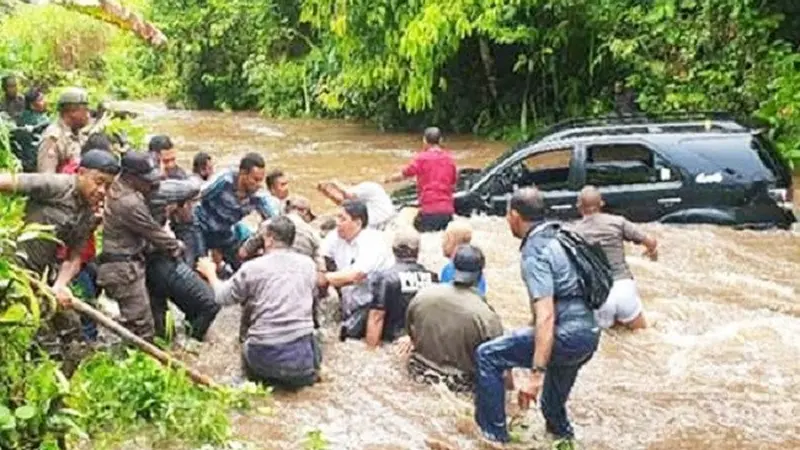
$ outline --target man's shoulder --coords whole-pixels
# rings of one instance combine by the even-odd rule
[[[48,125],[43,132],[41,136],[42,143],[48,140],[57,140],[63,136],[64,132],[63,126],[59,120]]]
[[[28,174],[19,174],[18,181],[20,190],[29,190],[46,187],[63,192],[67,192],[77,188],[77,176],[73,174],[53,174],[32,173]]]

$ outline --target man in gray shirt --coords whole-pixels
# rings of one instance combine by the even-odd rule
[[[629,241],[646,247],[645,255],[652,260],[657,260],[657,242],[655,238],[644,233],[622,216],[603,213],[600,211],[604,205],[600,192],[593,186],[586,186],[581,191],[578,200],[578,208],[584,218],[572,227],[589,242],[599,244],[605,252],[613,272],[614,282],[605,303],[595,313],[599,325],[604,328],[610,328],[615,325],[620,324],[632,329],[643,328],[647,326],[641,302],[633,276],[625,260],[624,242]]]
[[[296,388],[311,385],[316,382],[321,359],[320,347],[314,337],[314,327],[312,315],[313,292],[317,282],[317,269],[311,258],[291,250],[295,235],[295,225],[289,218],[282,216],[271,220],[266,230],[265,245],[269,250],[265,255],[244,263],[236,274],[223,283],[216,277],[216,266],[209,258],[201,258],[198,262],[198,270],[207,278],[214,289],[218,304],[226,305],[238,303],[250,310],[251,323],[248,329],[244,346],[245,367],[249,378],[279,387]]]

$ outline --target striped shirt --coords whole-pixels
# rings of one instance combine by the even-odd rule
[[[263,220],[278,215],[279,211],[275,211],[269,203],[266,191],[260,191],[247,197],[243,200],[239,199],[237,194],[238,172],[231,170],[222,173],[212,181],[203,187],[201,194],[201,201],[195,211],[195,216],[199,225],[203,232],[226,234],[232,233],[232,226],[254,211],[258,211]]]

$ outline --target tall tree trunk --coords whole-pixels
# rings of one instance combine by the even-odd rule
[[[480,54],[488,84],[488,88],[494,103],[497,104],[498,98],[496,83],[496,78],[494,72],[494,61],[489,43],[484,37],[479,37],[479,44]]]

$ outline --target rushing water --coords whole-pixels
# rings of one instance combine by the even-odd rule
[[[604,334],[599,352],[580,374],[568,406],[583,449],[800,449],[800,290],[800,236],[795,232],[748,232],[708,226],[677,227],[648,224],[642,227],[660,240],[660,260],[654,263],[639,255],[639,249],[630,248],[628,260],[636,278],[652,328],[638,332],[612,331]],[[440,438],[461,449],[479,448],[469,421],[472,409],[469,397],[458,397],[439,387],[420,386],[411,381],[389,347],[369,352],[361,342],[339,343],[329,331],[324,348],[324,382],[295,394],[276,394],[273,414],[235,417],[237,437],[257,449],[302,449],[305,431],[320,429],[333,449],[422,449],[427,438]],[[269,166],[282,168],[291,176],[291,191],[309,196],[319,212],[332,207],[313,188],[320,181],[333,178],[346,182],[380,179],[398,169],[420,147],[419,135],[379,133],[368,127],[342,122],[311,120],[271,121],[252,114],[168,111],[156,106],[134,105],[152,133],[168,133],[182,150],[182,163],[188,169],[193,152],[205,150],[217,157],[218,166],[234,164],[245,151],[256,151],[266,156]],[[489,300],[510,330],[530,321],[530,311],[519,275],[517,243],[501,218],[473,217],[474,242],[486,252]],[[225,383],[239,377],[238,308],[224,309],[214,326],[219,342],[204,345],[192,365]],[[447,140],[461,166],[482,165],[505,148],[503,144],[456,137]],[[526,448],[548,448],[538,411],[531,410],[524,420],[530,426],[521,432]],[[423,236],[422,262],[436,271],[444,264],[438,233]]]

